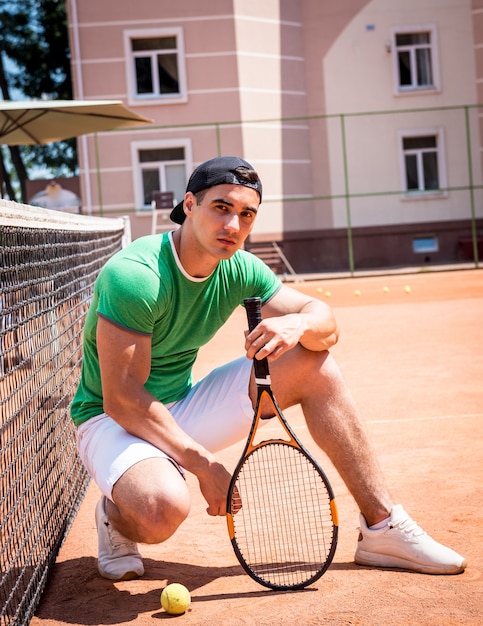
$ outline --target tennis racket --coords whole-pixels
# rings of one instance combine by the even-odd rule
[[[227,498],[227,521],[229,534],[236,556],[248,575],[262,585],[276,590],[294,590],[303,588],[320,578],[329,566],[335,553],[338,531],[337,511],[332,489],[323,471],[299,441],[284,417],[273,395],[267,359],[253,360],[257,387],[257,400],[253,422],[244,451],[232,477]],[[283,436],[257,442],[257,434],[262,418],[262,407],[267,408],[270,404]],[[260,298],[249,298],[244,301],[250,332],[262,321]]]

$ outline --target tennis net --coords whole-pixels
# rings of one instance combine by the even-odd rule
[[[88,486],[88,476],[76,454],[75,433],[69,414],[70,405],[80,374],[83,322],[91,299],[93,284],[99,271],[109,257],[129,240],[129,221],[122,219],[105,219],[66,214],[0,200],[0,549],[0,626],[8,626],[28,624],[36,608],[61,545],[72,523]]]

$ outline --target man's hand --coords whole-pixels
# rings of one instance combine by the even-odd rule
[[[290,314],[280,317],[272,317],[264,320],[251,332],[245,331],[245,346],[247,358],[251,359],[255,358],[259,359],[267,357],[270,360],[275,360],[283,354],[297,345],[305,330],[304,317],[299,314]]]
[[[196,473],[199,482],[200,490],[208,504],[207,513],[212,516],[222,516],[226,515],[226,504],[227,496],[231,479],[231,475],[222,464],[215,460],[213,460],[207,469],[201,472]]]
[[[270,360],[275,360],[299,343],[308,350],[315,351],[328,350],[334,346],[338,339],[338,328],[332,311],[326,303],[297,291],[284,285],[274,297],[262,307],[263,321],[253,331],[245,333],[246,340],[245,347],[249,359],[266,357]]]

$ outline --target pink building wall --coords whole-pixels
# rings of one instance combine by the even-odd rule
[[[372,177],[400,182],[397,154],[380,155],[376,176],[364,143],[394,138],[405,123],[393,115],[384,126],[365,118],[359,127],[351,121],[348,154],[344,155],[340,113],[359,113],[359,101],[371,100],[375,110],[481,102],[483,0],[451,0],[442,11],[436,0],[214,0],[208,4],[193,0],[139,0],[132,4],[111,0],[67,0],[75,97],[86,99],[118,99],[153,121],[152,127],[99,134],[79,139],[83,206],[94,214],[130,216],[134,238],[151,232],[151,212],[144,195],[140,155],[157,150],[183,149],[183,157],[166,176],[179,188],[197,164],[219,153],[239,154],[251,162],[264,180],[265,197],[252,239],[282,241],[293,263],[301,271],[347,268],[347,210],[352,208],[358,217],[354,234],[357,263],[372,265],[418,262],[411,249],[413,238],[435,232],[442,243],[436,261],[449,260],[461,234],[467,231],[468,199],[452,194],[433,199],[430,225],[419,202],[389,195],[385,200],[371,201],[345,197],[343,158],[348,156],[350,184],[368,180]],[[392,90],[392,62],[387,43],[391,27],[419,23],[435,23],[440,39],[440,58],[454,59],[454,37],[464,37],[456,51],[468,76],[449,71],[450,63],[442,64],[443,91],[410,99],[395,97]],[[130,44],[133,40],[175,34],[178,46],[180,96],[140,97],[134,95]],[[451,172],[451,181],[465,180],[464,145],[447,147],[458,170]],[[447,137],[464,136],[455,122],[441,118]],[[475,149],[475,162],[481,179],[480,140]],[[473,112],[472,128],[482,128],[477,113]],[[475,45],[470,41],[464,24],[471,24]],[[478,220],[483,217],[480,196],[476,197]],[[457,78],[469,87],[463,90],[456,85]],[[403,214],[418,216],[410,224]],[[463,18],[456,25],[455,14]]]

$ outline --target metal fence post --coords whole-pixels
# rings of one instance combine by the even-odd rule
[[[348,256],[349,260],[349,268],[352,276],[354,272],[354,266],[353,243],[352,238],[351,215],[350,200],[349,185],[346,141],[345,124],[345,117],[342,113],[340,117],[341,123],[341,129],[342,147],[343,159],[344,181],[344,193],[346,205],[347,229]]]
[[[468,180],[470,197],[471,217],[471,222],[472,238],[474,259],[476,269],[479,265],[478,250],[478,237],[477,233],[475,209],[474,191],[473,170],[471,150],[471,136],[470,131],[469,108],[468,106],[464,106],[465,117],[466,135],[468,166]]]

